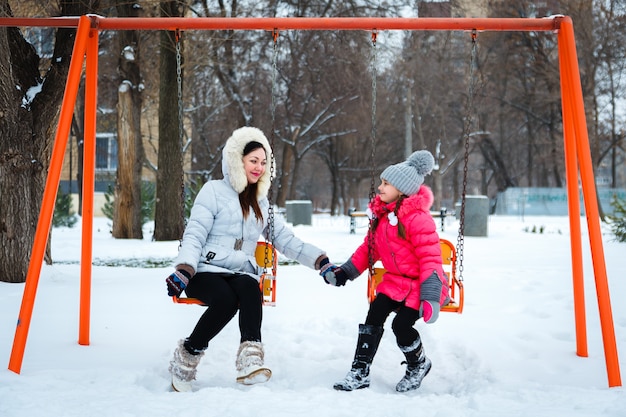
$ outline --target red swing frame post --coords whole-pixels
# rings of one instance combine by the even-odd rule
[[[92,241],[94,160],[96,109],[98,35],[101,30],[265,30],[274,33],[281,30],[359,30],[375,32],[386,30],[511,31],[540,31],[557,33],[564,132],[568,204],[571,233],[571,247],[577,354],[584,357],[588,356],[585,315],[579,195],[577,185],[579,175],[582,186],[602,332],[609,387],[621,386],[621,380],[608,283],[599,219],[599,214],[576,51],[573,24],[570,17],[561,15],[548,18],[355,18],[348,17],[310,18],[108,18],[92,15],[77,17],[43,18],[0,18],[0,26],[77,27],[77,33],[42,203],[8,370],[20,374],[24,351],[51,221],[82,68],[85,61],[87,84],[85,102],[85,155],[83,195],[83,232],[82,239],[79,344],[89,345],[89,329]]]

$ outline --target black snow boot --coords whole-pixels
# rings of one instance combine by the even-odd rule
[[[343,380],[334,384],[334,390],[351,391],[369,387],[370,383],[369,373],[370,367],[377,350],[383,334],[383,327],[361,324],[359,326],[359,333],[356,350],[351,369]]]
[[[418,389],[420,386],[423,379],[429,372],[431,368],[431,360],[425,356],[421,340],[418,335],[418,337],[412,345],[407,347],[399,346],[406,358],[405,362],[407,366],[405,375],[399,382],[396,387],[396,391],[401,392],[406,392]]]

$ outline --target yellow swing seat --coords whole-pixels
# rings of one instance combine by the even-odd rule
[[[450,302],[445,306],[441,306],[441,311],[450,312],[462,313],[464,301],[464,293],[462,281],[457,278],[457,259],[456,250],[453,244],[449,241],[445,239],[440,239],[440,245],[442,253],[443,267],[445,273],[447,274],[450,291]],[[380,266],[373,268],[373,275],[369,273],[368,282],[368,301],[371,303],[376,297],[376,288],[381,281],[386,270]]]
[[[272,306],[276,306],[276,286],[277,258],[276,250],[270,242],[258,241],[255,252],[255,256],[257,264],[266,270],[261,276],[259,284],[263,297],[263,305]],[[205,305],[201,300],[194,298],[173,296],[172,298],[174,303],[183,304],[188,304]]]

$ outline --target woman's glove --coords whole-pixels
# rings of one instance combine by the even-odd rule
[[[166,279],[167,288],[169,296],[174,296],[178,297],[187,286],[191,277],[191,275],[186,271],[179,269],[169,275]]]

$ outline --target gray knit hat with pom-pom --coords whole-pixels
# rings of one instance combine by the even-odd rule
[[[388,167],[381,173],[380,178],[385,180],[395,187],[404,195],[409,196],[416,194],[424,181],[424,176],[430,174],[434,166],[434,157],[429,151],[423,150],[415,152],[408,157],[406,161]]]

